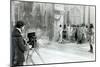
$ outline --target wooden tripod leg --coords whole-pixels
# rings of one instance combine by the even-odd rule
[[[32,64],[34,65],[35,63],[32,58],[33,52],[34,54],[34,49],[32,49],[32,52],[30,56]]]
[[[34,50],[39,57],[42,62],[45,63],[38,51],[36,49]]]

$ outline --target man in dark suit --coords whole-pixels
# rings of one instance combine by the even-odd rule
[[[24,50],[25,52],[28,48],[25,44],[25,40],[23,38],[21,34],[22,30],[25,25],[23,21],[17,21],[17,22],[12,32],[11,42],[12,40],[11,45],[11,65],[14,66],[18,66],[23,65],[23,62],[25,61],[24,54]]]

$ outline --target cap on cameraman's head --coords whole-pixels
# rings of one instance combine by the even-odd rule
[[[20,28],[21,28],[26,24],[22,21],[17,21],[15,27]]]

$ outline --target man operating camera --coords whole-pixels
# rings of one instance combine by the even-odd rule
[[[23,65],[24,60],[25,62],[24,52],[28,50],[29,49],[28,46],[27,46],[25,41],[23,37],[22,36],[22,32],[24,28],[25,25],[23,21],[17,21],[15,26],[14,27],[13,32],[12,30],[11,41],[11,66],[18,66]]]

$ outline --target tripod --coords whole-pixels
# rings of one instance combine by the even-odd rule
[[[32,58],[34,51],[40,59],[42,63],[45,63],[40,54],[38,50],[38,48],[32,48],[27,51],[26,63],[28,63],[28,61],[29,57],[33,65],[35,64],[35,63]],[[30,55],[30,51],[32,51],[31,53]]]

